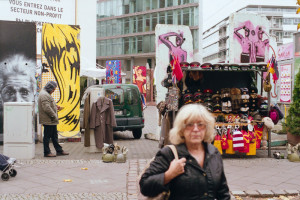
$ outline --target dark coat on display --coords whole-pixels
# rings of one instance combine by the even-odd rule
[[[90,126],[89,122],[90,118],[90,93],[88,93],[86,99],[85,97],[84,105],[84,109],[83,126],[84,130],[85,128],[84,135],[84,145],[85,147],[89,147],[90,145]]]
[[[185,172],[175,178],[168,184],[164,185],[164,174],[168,169],[171,161],[174,159],[174,155],[169,147],[165,147],[158,152],[154,160],[142,176],[140,182],[141,193],[146,196],[155,196],[164,191],[170,190],[170,196],[169,200],[179,200],[186,199],[184,200],[213,199],[221,199],[223,200],[230,199],[229,189],[227,183],[223,168],[223,164],[221,156],[217,149],[211,144],[204,143],[206,152],[203,169],[201,168],[197,161],[191,155],[188,151],[185,144],[176,145],[178,153],[179,159],[185,157],[186,159]]]
[[[99,97],[95,103],[93,103],[90,115],[90,128],[95,129],[94,131],[96,147],[98,148],[102,148],[104,144],[103,143],[113,144],[113,127],[117,126],[114,113],[114,109],[112,101],[108,98],[104,97]]]

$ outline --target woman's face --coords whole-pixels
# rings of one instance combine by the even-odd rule
[[[138,69],[137,72],[137,74],[141,75],[142,73],[142,69]]]
[[[192,122],[185,124],[185,127],[183,135],[185,139],[186,144],[191,145],[196,144],[200,144],[204,140],[206,129],[206,124],[202,121],[196,121]]]

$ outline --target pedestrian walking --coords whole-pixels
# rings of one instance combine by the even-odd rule
[[[42,90],[39,95],[38,101],[39,119],[39,123],[43,125],[44,127],[44,135],[43,139],[44,153],[44,157],[54,157],[58,156],[69,155],[69,153],[63,151],[62,147],[60,146],[58,142],[57,125],[59,123],[57,111],[58,110],[63,109],[59,106],[58,105],[57,106],[55,101],[51,95],[55,90],[57,86],[57,83],[53,81],[49,81]],[[53,144],[56,151],[56,155],[51,153],[51,151],[49,147],[49,142],[51,138]]]
[[[175,118],[174,125],[170,132],[170,142],[175,145],[178,153],[178,160],[174,159],[174,155],[171,150],[167,145],[156,154],[155,158],[142,176],[139,183],[142,195],[154,197],[165,191],[170,191],[169,199],[175,200],[204,199],[220,199],[225,200],[230,198],[229,190],[224,171],[222,158],[219,152],[211,143],[214,137],[215,132],[214,127],[215,119],[207,110],[204,106],[197,104],[190,104],[182,107]]]

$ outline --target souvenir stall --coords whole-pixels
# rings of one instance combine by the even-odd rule
[[[162,85],[168,89],[165,100],[157,105],[159,112],[161,127],[161,134],[160,147],[169,143],[167,135],[172,126],[172,123],[177,111],[184,105],[192,103],[199,103],[205,106],[215,117],[216,121],[215,125],[216,135],[213,143],[217,147],[221,154],[235,154],[256,155],[256,150],[261,149],[268,150],[268,156],[271,157],[271,138],[270,131],[274,125],[272,121],[268,116],[268,112],[270,108],[270,78],[269,69],[270,67],[268,63],[254,63],[226,64],[220,63],[216,64],[192,62],[193,63],[181,62],[180,66],[183,73],[183,77],[178,83],[170,65],[167,70],[168,77],[162,81]],[[264,89],[267,93],[267,97],[262,97],[262,89],[259,95],[256,85],[262,85]],[[267,76],[263,77],[263,72],[267,72]]]

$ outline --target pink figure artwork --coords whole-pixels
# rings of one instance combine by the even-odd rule
[[[173,32],[168,32],[170,33],[163,34],[159,36],[159,40],[163,43],[169,48],[170,61],[170,63],[172,59],[173,60],[172,56],[178,56],[179,62],[185,62],[187,59],[187,52],[181,48],[182,45],[185,40],[185,38],[183,38],[183,34],[181,32],[180,34]],[[176,38],[176,45],[175,45],[168,39],[173,36],[177,37]]]
[[[242,50],[240,60],[241,63],[245,63],[264,62],[265,60],[265,51],[268,50],[269,41],[268,39],[262,40],[265,33],[262,29],[262,27],[258,26],[257,26],[255,30],[253,24],[249,21],[247,21],[243,23],[238,27],[234,29],[235,38],[238,40],[242,48]],[[242,28],[244,31],[244,36],[241,32]]]
[[[257,33],[258,39],[258,41],[254,43],[254,48],[255,52],[254,52],[256,57],[254,58],[256,58],[256,62],[264,62],[265,60],[265,53],[266,47],[269,47],[269,40],[267,39],[266,38],[263,42],[262,40],[264,32],[260,26],[258,29],[258,35]]]

